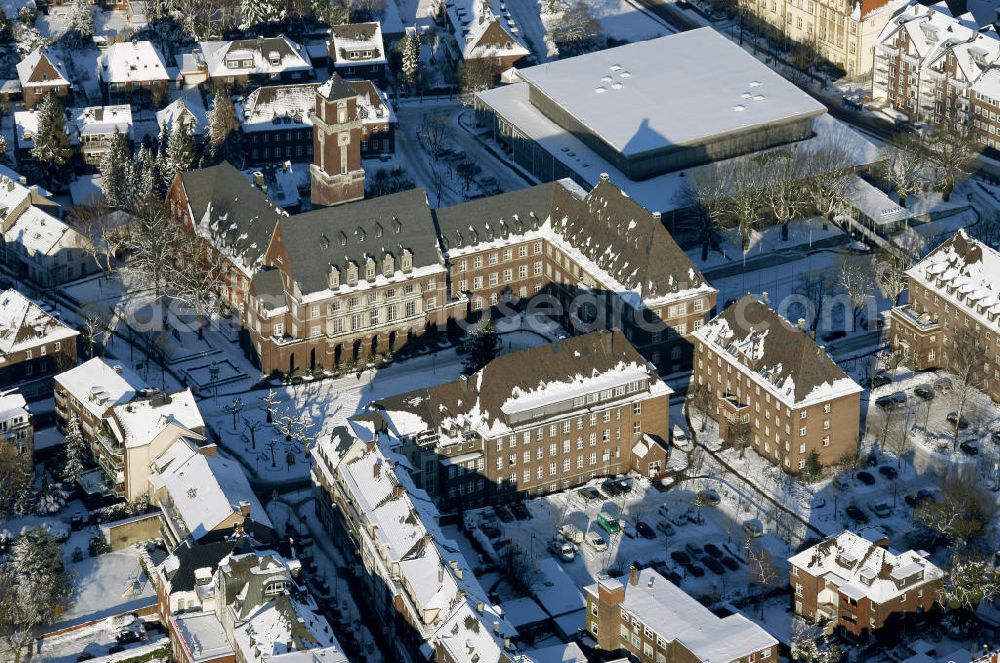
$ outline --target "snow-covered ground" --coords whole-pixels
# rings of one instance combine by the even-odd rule
[[[702,261],[700,245],[685,252],[700,270],[705,270],[711,268],[741,263],[744,259],[748,261],[780,252],[796,250],[801,251],[811,249],[814,242],[826,241],[846,234],[839,227],[831,223],[824,229],[822,219],[816,218],[792,221],[789,225],[789,236],[787,241],[781,240],[781,227],[776,225],[752,232],[750,246],[744,257],[741,242],[738,229],[728,229],[722,232],[722,240],[718,249],[710,249],[708,260]]]

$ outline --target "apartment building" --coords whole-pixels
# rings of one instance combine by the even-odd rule
[[[511,67],[518,61],[531,54],[520,36],[520,30],[505,3],[501,0],[459,0],[446,5],[442,5],[464,61],[479,61],[494,68],[497,75]]]
[[[769,28],[772,33],[816,50],[821,57],[843,69],[849,78],[866,77],[872,70],[875,44],[887,23],[907,6],[908,0],[751,0],[746,5],[748,13]]]
[[[500,355],[479,372],[452,382],[374,402],[355,422],[370,422],[374,435],[391,443],[411,461],[413,480],[449,511],[557,491],[582,484],[597,476],[612,476],[633,470],[656,480],[666,469],[670,388],[659,379],[654,369],[618,330],[603,330],[526,350]]]
[[[26,401],[21,393],[16,389],[0,391],[0,444],[11,445],[19,456],[27,456],[30,468],[34,466],[34,429],[31,414],[28,409]]]
[[[318,441],[313,450],[312,478],[317,488],[317,512],[333,541],[358,570],[367,601],[361,617],[381,632],[385,641],[395,648],[397,662],[406,663],[430,660],[461,663],[474,659],[510,663],[522,660],[511,640],[517,634],[498,607],[493,606],[460,549],[438,528],[439,514],[424,490],[418,489],[401,465],[404,459],[392,453],[383,453],[374,441],[366,442],[353,437],[343,428]]]
[[[814,453],[821,465],[832,465],[846,454],[856,454],[860,416],[860,395],[862,388],[843,372],[804,329],[804,324],[792,325],[755,296],[745,295],[695,334],[696,342],[693,384],[706,387],[714,398],[711,417],[719,423],[721,436],[732,441],[744,430],[739,424],[751,427],[749,439],[742,440],[760,455],[791,473],[806,468],[807,459]]]
[[[604,575],[598,576],[596,584],[584,588],[587,605],[587,630],[597,641],[597,650],[617,652],[641,663],[770,663],[778,661],[778,641],[761,627],[737,612],[722,619],[650,567],[640,570],[633,566],[628,577],[620,580]]]
[[[104,471],[109,489],[131,501],[148,494],[152,462],[175,442],[183,438],[204,444],[205,425],[191,391],[187,389],[171,394],[162,394],[156,389],[141,386],[145,383],[135,374],[121,366],[111,364],[100,358],[94,358],[77,367],[55,376],[55,400],[57,420],[63,431],[71,418],[76,418],[95,461]]]
[[[1000,253],[970,236],[962,228],[907,271],[908,283],[908,303],[890,310],[889,340],[893,349],[905,353],[913,362],[918,370],[941,368],[960,371],[995,401],[1000,401],[1000,292],[997,285],[1000,280]]]
[[[26,399],[35,400],[49,397],[52,392],[52,377],[57,373],[76,363],[76,340],[79,332],[65,325],[16,290],[11,289],[0,292],[0,382],[5,389],[17,387]]]
[[[1000,62],[1000,38],[993,26],[978,27],[970,13],[954,17],[942,3],[928,7],[913,3],[886,25],[877,41],[874,58],[873,96],[904,112],[914,121],[921,121],[936,125],[969,127],[984,146],[995,148],[1000,140],[1000,121],[997,117],[1000,82],[994,67]]]
[[[890,550],[884,534],[880,532],[874,535],[845,531],[789,558],[791,585],[795,593],[794,602],[795,613],[810,620],[827,619],[856,637],[880,629],[893,617],[908,613],[921,613],[931,610],[939,601],[939,594],[944,582],[944,571],[929,561],[926,553],[911,550],[899,553]]]

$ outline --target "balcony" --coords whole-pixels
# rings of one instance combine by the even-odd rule
[[[937,320],[932,320],[929,314],[925,313],[918,313],[911,308],[909,304],[907,304],[890,309],[892,317],[898,319],[903,323],[921,332],[932,332],[940,328],[940,324]]]

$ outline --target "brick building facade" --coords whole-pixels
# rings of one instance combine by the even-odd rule
[[[860,416],[860,386],[847,376],[804,330],[790,324],[761,301],[747,294],[695,334],[696,348],[693,384],[709,390],[712,404],[710,416],[720,423],[720,436],[735,444],[745,444],[767,459],[788,471],[797,472],[806,468],[809,457],[814,453],[822,466],[835,464],[846,454],[856,454]],[[748,431],[743,440],[734,439],[744,430]]]
[[[5,390],[17,386],[28,401],[49,397],[52,393],[52,375],[75,365],[77,356],[76,340],[80,333],[66,326],[17,291],[12,289],[0,292],[0,383]]]

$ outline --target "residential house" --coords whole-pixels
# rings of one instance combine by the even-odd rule
[[[517,634],[499,608],[493,606],[461,551],[438,527],[439,513],[426,493],[415,486],[404,468],[406,460],[394,454],[385,455],[375,442],[365,442],[353,438],[343,428],[324,438],[313,448],[314,461],[312,475],[318,491],[317,512],[333,541],[359,571],[363,590],[369,599],[362,608],[365,621],[380,630],[398,662],[407,663],[433,659],[453,663],[468,661],[473,653],[481,660],[514,663],[520,655],[510,641]]]
[[[749,17],[756,19],[754,27],[763,28],[763,35],[787,40],[813,50],[820,57],[842,69],[848,77],[860,79],[872,73],[874,47],[883,29],[890,20],[907,6],[908,0],[852,0],[845,2],[834,0],[808,0],[804,4],[793,0],[752,0],[745,5]]]
[[[371,422],[375,435],[399,446],[399,452],[411,460],[413,480],[450,511],[558,491],[583,484],[597,476],[613,476],[631,471],[656,480],[666,471],[670,388],[658,378],[657,373],[618,330],[603,330],[496,357],[479,372],[455,381],[373,402],[357,420]]]
[[[3,237],[5,263],[19,277],[41,288],[52,288],[96,273],[100,269],[92,256],[90,239],[43,209],[32,205],[15,215],[9,215],[0,221]]]
[[[872,633],[904,614],[929,612],[939,601],[946,573],[928,559],[928,554],[920,551],[893,552],[888,546],[888,541],[883,534],[868,536],[846,530],[789,558],[791,587],[794,591],[794,613],[810,620],[831,620],[834,625],[855,636]]]
[[[33,109],[47,94],[52,93],[64,100],[71,95],[71,84],[62,63],[51,56],[46,50],[39,46],[18,63],[16,67],[18,78],[22,91],[24,105],[26,109]]]
[[[156,47],[150,41],[123,41],[109,46],[99,58],[98,77],[108,104],[129,104],[133,106],[159,108],[167,99],[167,92],[170,79],[164,60]]]
[[[875,47],[873,97],[907,114],[912,121],[920,121],[939,126],[956,126],[969,128],[984,147],[996,149],[1000,140],[1000,119],[996,116],[1000,103],[1000,78],[995,70],[1000,61],[1000,37],[993,26],[978,27],[971,13],[955,17],[943,3],[928,6],[912,3],[884,27]]]
[[[386,74],[387,61],[380,21],[345,24],[331,26],[328,46],[329,60],[334,71],[346,80],[359,79],[371,80],[383,84]]]
[[[605,575],[598,576],[596,584],[585,588],[587,604],[587,632],[597,640],[597,650],[619,653],[641,663],[775,663],[779,660],[777,639],[757,624],[738,612],[721,618],[652,568],[640,569],[632,566],[628,577],[621,580]]]
[[[78,146],[85,163],[95,169],[99,168],[105,155],[109,150],[115,133],[123,134],[131,141],[133,137],[132,109],[129,104],[112,106],[104,106],[70,109],[69,113],[72,119],[66,126],[71,136],[71,142]]]
[[[202,101],[201,96],[197,89],[193,89],[157,112],[156,117],[158,127],[162,132],[165,128],[174,133],[182,123],[188,126],[197,140],[202,138],[208,127],[207,112]]]
[[[30,401],[49,397],[52,393],[53,375],[76,363],[76,340],[79,332],[65,325],[14,289],[0,292],[0,383],[6,389],[17,387],[24,398]]]
[[[314,146],[312,113],[316,106],[317,82],[296,85],[268,86],[258,88],[236,105],[244,140],[244,154],[249,164],[264,164],[284,161],[312,161]],[[384,94],[369,81],[348,81],[347,83],[356,93],[357,112],[361,121],[360,144],[362,157],[367,158],[394,151],[396,118]]]
[[[6,444],[11,445],[19,456],[26,456],[30,467],[34,467],[34,428],[32,418],[25,399],[18,389],[8,389],[0,392],[0,444]]]
[[[238,461],[217,456],[214,446],[205,447],[202,436],[183,436],[176,439],[150,463],[148,478],[150,501],[162,509],[164,524],[163,533],[171,548],[181,542],[189,539],[199,543],[207,543],[224,540],[235,532],[248,534],[259,542],[270,543],[274,537],[273,527]]]
[[[521,59],[530,55],[530,51],[520,37],[520,30],[505,3],[500,0],[461,0],[447,5],[446,12],[464,62],[476,60],[493,68],[497,75],[510,68]]]
[[[302,46],[284,36],[279,37],[234,40],[230,41],[206,41],[199,44],[201,57],[208,80],[230,89],[242,89],[266,84],[295,83],[314,79],[313,66]]]
[[[906,271],[908,286],[908,303],[891,309],[889,320],[889,338],[892,348],[907,355],[919,371],[938,368],[960,372],[972,384],[1000,403],[1000,289],[1000,252],[973,238],[963,228]]]
[[[856,455],[860,420],[860,394],[864,390],[841,369],[804,329],[804,320],[794,326],[753,295],[745,295],[695,333],[695,362],[691,389],[702,388],[709,392],[712,404],[708,415],[719,423],[721,437],[750,448],[787,471],[796,472],[803,470],[813,455],[821,466],[836,464],[845,454]]]

